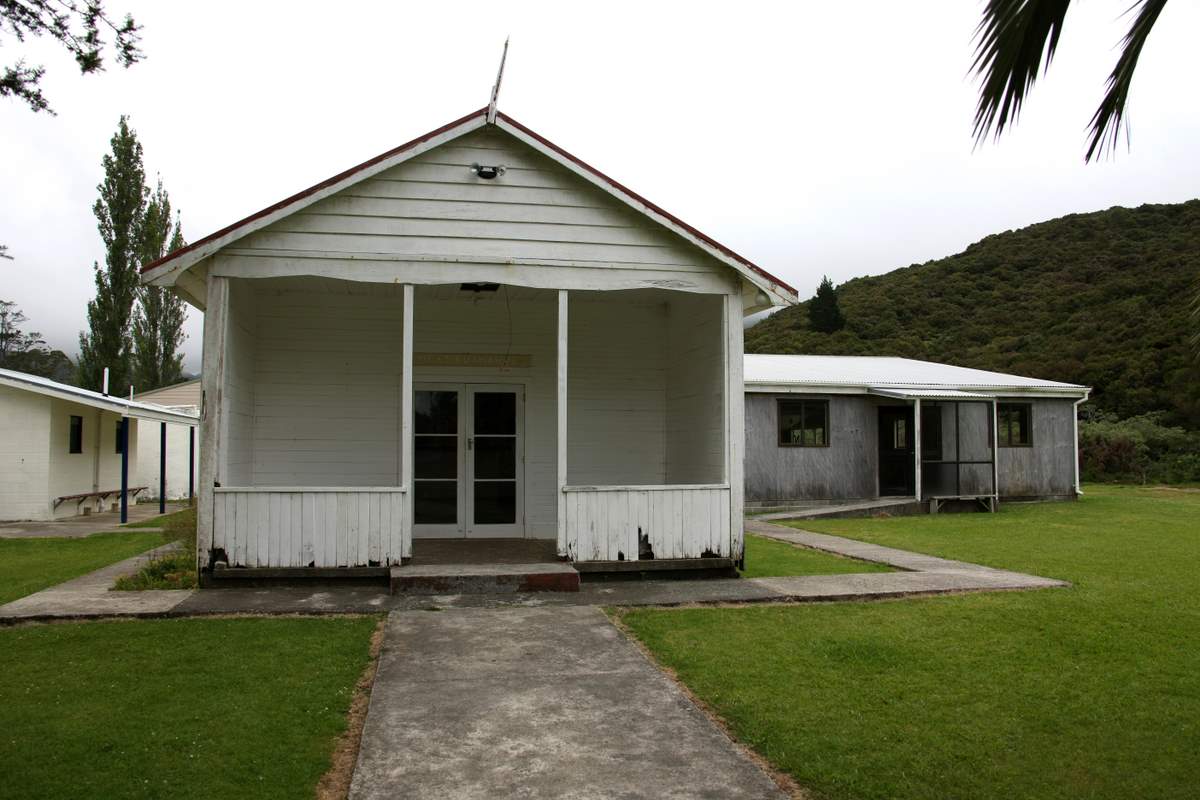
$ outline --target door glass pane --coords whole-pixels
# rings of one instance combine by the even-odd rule
[[[458,454],[458,436],[443,436],[419,435],[414,438],[414,478],[419,479],[453,479],[457,477]]]
[[[903,450],[907,449],[907,432],[905,419],[900,418],[893,421],[893,449],[898,450]]]
[[[516,435],[516,395],[511,392],[479,392],[474,395],[475,416],[474,432],[478,435]]]
[[[516,477],[516,437],[477,437],[475,441],[475,479],[512,479]]]
[[[453,391],[414,391],[414,429],[416,434],[456,434],[458,430],[458,411],[457,407],[458,393]]]
[[[479,524],[514,524],[516,520],[515,506],[516,507],[515,481],[476,481],[474,485],[474,523]]]
[[[457,520],[458,498],[457,481],[440,481],[420,480],[414,482],[414,524],[455,524]]]

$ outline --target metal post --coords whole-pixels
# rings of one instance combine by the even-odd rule
[[[189,426],[188,477],[188,494],[189,500],[194,499],[195,457],[195,426]]]
[[[124,525],[128,520],[128,478],[129,456],[129,417],[122,417],[120,433],[121,443],[121,489],[120,512],[120,522]]]
[[[914,401],[914,416],[913,435],[915,459],[915,497],[918,503],[923,498],[922,486],[922,467],[921,460],[922,456],[921,439],[922,434],[921,427],[921,400],[917,397]]]
[[[159,510],[160,514],[165,513],[166,479],[166,466],[167,458],[166,454],[167,442],[167,424],[164,422],[160,422],[160,463]]]
[[[956,496],[962,497],[961,484],[961,458],[960,435],[961,430],[960,415],[960,402],[956,400],[954,403],[955,411],[955,458],[956,480]]]

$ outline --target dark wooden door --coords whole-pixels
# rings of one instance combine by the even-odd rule
[[[915,449],[912,407],[879,407],[878,414],[879,448],[879,491],[881,496],[915,496]]]

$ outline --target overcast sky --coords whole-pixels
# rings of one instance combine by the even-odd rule
[[[9,64],[19,52],[48,68],[44,88],[58,116],[35,115],[13,100],[0,101],[0,238],[16,261],[0,261],[0,299],[14,299],[51,344],[74,355],[94,288],[91,264],[103,254],[92,211],[103,156],[120,114],[128,113],[143,145],[148,176],[161,175],[190,241],[487,103],[505,34],[513,37],[499,107],[525,124],[799,288],[806,297],[825,273],[838,283],[957,252],[983,236],[1062,215],[1122,205],[1184,201],[1200,195],[1200,109],[1195,90],[1200,4],[1178,1],[1167,5],[1139,65],[1131,106],[1132,148],[1101,164],[1083,165],[1086,128],[1114,61],[1130,0],[1094,0],[1075,4],[1050,75],[1034,91],[1019,125],[999,142],[975,150],[970,133],[976,86],[968,74],[979,4],[960,0],[918,2],[601,4],[411,3],[175,3],[106,0],[111,12],[131,11],[143,27],[145,62],[81,78],[67,55],[44,43],[18,49],[5,38],[0,63]],[[190,312],[185,368],[199,370],[200,314]]]

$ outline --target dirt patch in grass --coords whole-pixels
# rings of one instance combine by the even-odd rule
[[[347,727],[338,739],[331,758],[331,766],[317,784],[315,795],[318,800],[343,800],[348,797],[353,775],[356,765],[372,689],[377,672],[386,618],[381,618],[370,640],[370,659],[355,687],[347,717]]]
[[[781,770],[760,754],[746,745],[736,737],[725,720],[720,716],[703,700],[681,681],[675,670],[661,663],[624,622],[624,615],[632,609],[607,607],[602,609],[611,622],[627,640],[634,644],[648,661],[669,678],[689,701],[693,703],[713,724],[717,726],[735,747],[768,775],[784,793],[794,800],[812,800],[812,795],[808,794],[792,776]],[[319,800],[327,800],[319,796]]]

